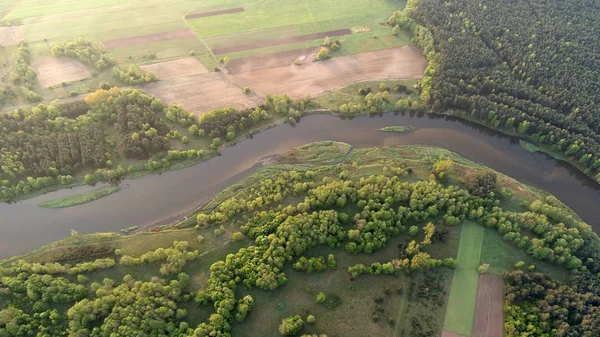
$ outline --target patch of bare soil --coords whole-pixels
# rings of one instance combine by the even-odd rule
[[[215,73],[178,77],[151,83],[138,87],[146,93],[157,97],[169,104],[180,104],[190,111],[199,116],[206,112],[219,108],[227,107],[231,106],[240,109],[245,109],[254,107],[261,104],[263,101],[254,95],[246,95],[241,88],[231,84],[225,79],[225,75],[219,72]]]
[[[269,54],[267,58],[263,55],[237,59],[232,60],[227,66],[227,71],[231,74],[235,74],[251,72],[267,69],[288,66],[294,64],[295,60],[297,59],[304,63],[311,62],[315,57],[318,51],[318,48],[307,48],[303,49],[299,49]]]
[[[242,7],[237,7],[239,8],[234,8],[221,10],[206,12],[201,13],[189,14],[184,16],[185,19],[192,19],[204,17],[215,16],[219,15],[236,13],[245,11],[246,10]]]
[[[153,72],[157,75],[159,79],[164,80],[185,76],[198,75],[208,73],[208,71],[201,62],[200,62],[195,58],[189,57],[176,60],[156,63],[147,65],[141,66],[142,69]]]
[[[496,277],[489,275],[480,275],[475,312],[475,318],[472,336],[481,337],[504,337],[503,312],[503,282],[501,278]]]
[[[442,333],[442,337],[465,337],[465,336],[452,332],[445,330],[443,330]],[[477,336],[475,335],[473,335],[473,337]]]
[[[125,38],[103,41],[104,46],[108,49],[112,49],[132,46],[145,44],[149,43],[165,41],[183,38],[196,37],[195,33],[190,29],[186,29],[178,31],[171,32],[167,32],[148,35],[136,36]]]
[[[0,12],[0,20],[1,20],[8,15],[11,11],[12,10],[5,10],[7,11]]]
[[[333,58],[326,61],[312,62],[312,58],[307,59],[304,64],[297,66],[292,63],[286,66],[264,69],[258,64],[271,62],[278,63],[276,54],[251,59],[245,66],[249,71],[243,73],[244,69],[236,68],[238,72],[232,71],[233,75],[229,76],[230,80],[241,87],[249,87],[256,93],[263,96],[268,93],[275,94],[287,94],[292,97],[298,98],[307,95],[316,96],[326,91],[344,86],[355,82],[368,80],[421,78],[427,65],[426,59],[417,48],[408,46]]]
[[[63,82],[71,82],[90,77],[90,73],[84,65],[78,61],[67,57],[60,57],[58,58],[51,58],[37,59],[33,61],[32,65],[34,68],[38,77],[41,87],[48,87],[59,84]]]
[[[17,45],[22,38],[25,26],[19,25],[20,26],[4,27],[0,27],[0,45],[4,46],[8,46]]]
[[[349,29],[342,29],[338,30],[319,33],[298,36],[294,36],[277,39],[266,41],[256,42],[233,46],[213,49],[213,52],[218,55],[254,49],[276,46],[301,42],[308,41],[316,39],[321,39],[327,37],[335,37],[343,35],[351,34],[353,32]]]

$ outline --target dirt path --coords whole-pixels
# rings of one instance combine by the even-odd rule
[[[237,7],[239,8],[234,8],[222,10],[213,11],[201,13],[189,14],[185,15],[184,18],[186,20],[198,18],[228,14],[236,13],[245,11],[246,10],[242,7]]]
[[[351,29],[341,29],[337,30],[313,34],[287,37],[273,40],[256,42],[239,45],[228,47],[217,48],[213,50],[215,54],[220,55],[236,52],[254,49],[276,46],[301,42],[308,41],[316,39],[322,39],[326,37],[335,37],[343,35],[351,34]]]
[[[307,95],[316,96],[325,91],[359,81],[370,80],[421,78],[428,62],[416,47],[402,47],[334,58],[323,62],[313,62],[309,58],[301,66],[295,66],[292,61],[289,65],[264,69],[265,65],[269,63],[279,64],[278,54],[249,59],[245,65],[234,64],[229,80],[241,87],[248,87],[261,96],[268,94],[286,94],[298,98]]]
[[[501,278],[496,277],[489,275],[481,275],[479,279],[479,283],[477,295],[475,318],[472,337],[504,337],[503,304],[503,282]]]
[[[136,36],[118,39],[110,40],[103,41],[104,46],[108,49],[113,49],[145,44],[149,43],[165,41],[183,38],[195,37],[197,35],[190,29],[185,29],[179,31],[160,33],[148,35]]]

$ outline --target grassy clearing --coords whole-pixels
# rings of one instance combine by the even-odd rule
[[[121,189],[119,186],[109,186],[96,190],[73,196],[47,201],[39,204],[40,207],[51,208],[64,208],[83,204],[91,202],[117,192]]]
[[[485,229],[476,223],[469,221],[465,221],[462,226],[460,242],[457,259],[459,266],[455,269],[444,324],[444,329],[453,332],[469,337],[471,336],[473,326],[478,282],[479,275],[477,269],[479,265]]]
[[[385,127],[377,130],[379,131],[386,132],[401,133],[405,133],[413,131],[415,128],[411,126],[392,126],[388,127]]]
[[[317,165],[334,165],[340,163],[346,156],[351,149],[350,144],[332,141],[324,141],[322,142],[317,142],[302,146],[286,154],[279,158],[278,162],[282,163],[291,164],[299,163]]]
[[[495,276],[502,276],[503,272],[513,270],[516,263],[520,261],[525,262],[525,266],[535,265],[537,271],[545,273],[549,275],[554,279],[562,281],[566,281],[568,274],[567,269],[549,262],[535,259],[519,248],[504,240],[500,234],[495,229],[486,228],[483,241],[483,249],[481,255],[480,263],[483,264],[485,263],[490,265],[488,273]]]
[[[536,145],[523,140],[519,140],[519,145],[526,150],[530,152],[540,152],[543,150],[538,146]]]

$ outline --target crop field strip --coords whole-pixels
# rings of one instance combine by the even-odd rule
[[[288,37],[261,42],[257,42],[244,44],[235,46],[218,48],[213,49],[213,52],[218,55],[236,52],[253,49],[276,46],[281,45],[294,43],[307,41],[317,39],[322,39],[326,37],[335,37],[350,34],[352,33],[350,29],[340,29],[338,30],[305,35]]]
[[[195,37],[195,33],[190,29],[186,29],[184,30],[170,32],[158,33],[149,35],[135,36],[125,38],[103,41],[104,46],[108,49],[112,49],[131,46],[141,45],[149,43],[165,41],[179,39],[184,38]]]
[[[503,282],[501,278],[496,277],[489,275],[481,275],[479,278],[479,286],[478,286],[474,325],[473,330],[473,337],[504,337],[504,320],[503,309],[504,305],[503,290]]]
[[[471,337],[474,323],[475,309],[479,276],[477,269],[479,265],[485,229],[485,228],[471,221],[463,221],[460,242],[457,259],[458,265],[454,272],[446,314],[444,325],[444,330],[462,335],[467,337]]]
[[[236,8],[226,9],[207,12],[190,14],[184,16],[185,20],[192,19],[206,17],[212,16],[216,16],[226,14],[231,14],[245,11],[246,10],[242,7],[238,7]]]

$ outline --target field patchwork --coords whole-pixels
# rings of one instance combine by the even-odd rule
[[[57,58],[51,58],[37,59],[32,62],[32,64],[37,74],[41,86],[45,88],[66,82],[66,83],[76,81],[90,77],[90,73],[84,65],[78,61],[67,57],[61,57]]]
[[[296,57],[306,57],[305,63],[297,67],[293,62],[274,68],[260,69],[265,64],[272,62],[277,63],[272,56],[259,57],[248,60],[246,64],[234,64],[234,74],[230,76],[230,80],[241,87],[249,87],[259,95],[274,94],[287,94],[292,97],[303,97],[307,95],[315,96],[328,90],[341,87],[357,81],[388,79],[402,79],[421,78],[427,65],[427,61],[419,50],[413,47],[402,47],[334,58],[323,62],[312,62],[311,58],[307,57],[307,50],[301,50]],[[286,60],[294,59],[293,55],[288,55]],[[235,73],[237,71],[247,71],[249,72]],[[261,70],[251,70],[256,68]]]
[[[454,272],[444,325],[444,330],[462,335],[467,337],[476,336],[472,334],[473,327],[479,278],[478,270],[485,228],[471,221],[464,221],[462,228],[460,242],[457,259],[458,265]]]

